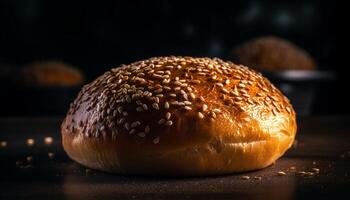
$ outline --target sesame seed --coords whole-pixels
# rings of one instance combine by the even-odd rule
[[[221,110],[219,109],[213,109],[213,112],[220,113],[221,113]]]
[[[26,158],[27,162],[32,162],[33,161],[33,157],[31,156],[27,156]]]
[[[47,145],[51,145],[53,142],[53,138],[51,137],[45,137],[44,139],[44,143]]]
[[[179,86],[183,85],[182,84],[181,82],[177,81],[176,82],[175,80],[174,85]]]
[[[241,89],[240,92],[244,94],[248,94],[248,91],[244,89]]]
[[[190,93],[190,95],[191,99],[195,99],[196,97],[194,93]]]
[[[306,172],[304,171],[296,171],[295,173],[302,176],[306,175]]]
[[[199,99],[204,102],[205,100],[203,96],[200,96]]]
[[[129,132],[129,134],[131,134],[135,133],[135,129],[131,129]]]
[[[131,127],[134,128],[142,124],[141,123],[140,121],[135,121],[131,123]]]
[[[192,80],[191,82],[196,84],[200,84],[200,80]]]
[[[200,112],[198,112],[198,117],[201,119],[205,118],[204,117],[204,115]]]
[[[222,87],[221,92],[222,92],[226,94],[230,93],[229,92],[227,89],[223,88]]]
[[[315,174],[316,173],[309,172],[305,172],[305,176],[314,176]]]
[[[153,103],[152,106],[154,109],[159,110],[159,106],[158,103]]]
[[[185,105],[191,105],[193,104],[189,101],[184,101]]]
[[[270,91],[266,88],[264,87],[260,89],[264,90],[262,91],[268,92]]]
[[[181,106],[185,106],[185,103],[183,102],[179,102],[178,105]]]
[[[257,176],[252,177],[256,180],[261,180],[262,178],[263,177]]]
[[[154,144],[158,144],[160,139],[158,138],[160,137],[156,137],[153,141]]]
[[[276,96],[269,95],[270,98],[277,102],[279,101],[278,97]]]
[[[120,118],[117,122],[117,124],[121,124],[124,123],[125,119],[126,118]]]
[[[228,79],[226,79],[225,82],[226,85],[230,83],[230,80]]]
[[[163,76],[157,74],[153,74],[152,77],[156,79],[163,79]]]
[[[117,110],[114,110],[112,115],[114,118],[117,114]]]
[[[244,99],[241,97],[236,97],[234,98],[236,101],[240,101]]]
[[[143,112],[143,108],[141,107],[137,107],[136,110],[138,112]]]
[[[176,97],[176,94],[172,93],[170,93],[169,96],[174,97]]]
[[[156,90],[155,89],[154,93],[160,93],[164,90],[161,88],[160,88]]]
[[[127,121],[124,125],[124,126],[126,130],[130,130],[130,126],[128,122]]]
[[[320,170],[317,168],[312,168],[311,170],[314,172],[318,173]]]
[[[285,172],[281,171],[280,170],[277,174],[279,175],[277,176],[285,176],[287,174]]]
[[[132,101],[130,96],[128,94],[126,97],[126,101],[129,103],[131,103],[131,101]]]
[[[27,138],[26,144],[27,142],[27,146],[33,146],[35,144],[35,140],[31,138],[29,138],[28,140]]]
[[[123,111],[122,114],[124,116],[128,116],[128,113],[125,111]]]
[[[214,85],[220,86],[218,87],[223,87],[223,84],[221,83],[217,83]]]
[[[170,119],[171,115],[172,114],[168,112],[165,114],[165,117],[168,121]]]
[[[250,122],[250,118],[248,117],[243,118],[241,119],[246,122]]]
[[[146,132],[140,132],[136,134],[139,135],[137,136],[144,138],[146,136],[145,133]]]
[[[55,157],[55,154],[52,152],[48,152],[48,156],[51,160],[52,159]]]
[[[4,147],[3,148],[7,146],[7,141],[1,141],[0,143],[0,147]]]
[[[250,96],[251,95],[245,93],[241,95],[244,97],[249,98]]]
[[[249,180],[251,178],[248,176],[241,176],[241,179],[245,180]]]
[[[169,65],[164,67],[167,69],[173,69],[173,66]]]
[[[188,100],[188,97],[186,93],[184,93],[183,96],[184,99],[187,100]]]
[[[145,104],[142,105],[142,106],[144,110],[148,110],[148,106]]]
[[[163,86],[164,89],[170,91],[171,89],[171,88],[167,86]]]
[[[188,106],[185,106],[184,109],[187,110],[192,110],[192,108]]]
[[[166,84],[170,83],[170,79],[164,79],[162,83],[165,84]]]
[[[170,126],[173,125],[173,122],[170,120],[166,121],[165,124],[166,126]]]
[[[150,131],[150,127],[151,126],[147,125],[146,124],[144,132],[147,133],[151,132]]]
[[[287,106],[286,105],[286,109],[289,114],[291,113],[291,109]]]
[[[170,105],[176,105],[174,106],[179,105],[179,102],[178,101],[174,101],[170,103],[172,104]]]
[[[164,74],[164,71],[159,70],[161,71],[157,71],[154,73],[160,74]]]
[[[164,104],[164,108],[167,109],[169,109],[170,106],[168,102],[165,102]]]
[[[165,121],[165,119],[163,118],[159,120],[158,123],[159,124],[163,124]]]
[[[257,96],[262,97],[264,96],[264,93],[259,92],[258,91]]]
[[[123,107],[119,106],[117,109],[119,113],[122,113]]]
[[[159,103],[159,97],[155,97],[155,102],[158,103]]]
[[[277,116],[278,113],[274,107],[272,110],[273,115],[276,116]]]
[[[202,107],[202,111],[205,112],[208,108],[209,107],[205,104],[203,104]]]
[[[238,86],[240,88],[245,88],[247,86],[245,84],[241,83],[239,83]]]

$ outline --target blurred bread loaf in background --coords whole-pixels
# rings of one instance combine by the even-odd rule
[[[259,71],[268,71],[291,70],[316,70],[316,62],[306,51],[287,40],[278,37],[272,36],[267,36],[265,37],[259,37],[241,44],[232,51],[232,55],[235,61],[242,64],[249,66]]]
[[[84,81],[84,77],[81,71],[75,67],[69,64],[59,61],[40,61],[38,62],[33,62],[33,63],[23,67],[19,70],[18,77],[17,76],[18,83],[28,86],[54,87],[61,86],[77,86],[82,85]]]

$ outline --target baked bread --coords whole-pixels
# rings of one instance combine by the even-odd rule
[[[247,42],[241,45],[235,49],[232,53],[235,61],[244,65],[249,66],[259,71],[268,71],[291,70],[315,70],[316,64],[314,60],[306,51],[286,40],[276,37],[271,36],[267,37],[261,37]]]
[[[83,84],[84,78],[80,70],[68,64],[62,62],[54,61],[44,61],[40,62],[35,62],[29,65],[24,67],[20,70],[18,83],[22,83],[28,86],[54,87],[59,86],[78,86]]]
[[[260,74],[244,66],[223,61],[219,59],[183,57],[156,57],[111,69],[91,83],[84,86],[76,99],[72,104],[61,126],[63,147],[70,158],[87,167],[99,170],[124,174],[180,176],[191,176],[221,174],[246,171],[260,169],[268,166],[281,156],[292,145],[296,132],[296,120],[295,113],[287,98],[266,79]]]

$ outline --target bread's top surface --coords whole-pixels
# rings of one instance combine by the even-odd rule
[[[287,98],[266,79],[258,73],[244,66],[223,61],[219,59],[183,57],[156,57],[115,68],[105,73],[90,84],[85,85],[73,103],[62,126],[71,134],[81,134],[88,138],[110,138],[114,141],[117,137],[131,138],[137,142],[149,145],[160,145],[164,142],[167,146],[183,144],[192,144],[216,134],[228,141],[234,142],[248,142],[264,140],[275,132],[295,137],[295,113]]]

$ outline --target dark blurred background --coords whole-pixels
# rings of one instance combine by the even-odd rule
[[[154,56],[180,55],[219,57],[227,60],[231,59],[230,53],[233,48],[246,41],[259,36],[274,35],[289,40],[310,53],[317,63],[319,71],[330,71],[336,75],[334,79],[317,83],[316,91],[309,114],[349,114],[349,109],[343,105],[347,100],[338,91],[343,91],[345,80],[342,75],[345,71],[341,64],[337,63],[336,42],[336,1],[305,1],[253,1],[249,0],[239,1],[58,1],[36,0],[0,0],[0,64],[2,76],[1,84],[2,90],[0,110],[0,116],[62,115],[67,111],[69,102],[73,100],[81,86],[67,87],[35,87],[10,83],[5,75],[18,76],[13,72],[24,66],[37,61],[55,60],[67,63],[81,70],[85,77],[84,82],[88,83],[107,70],[118,65]]]

